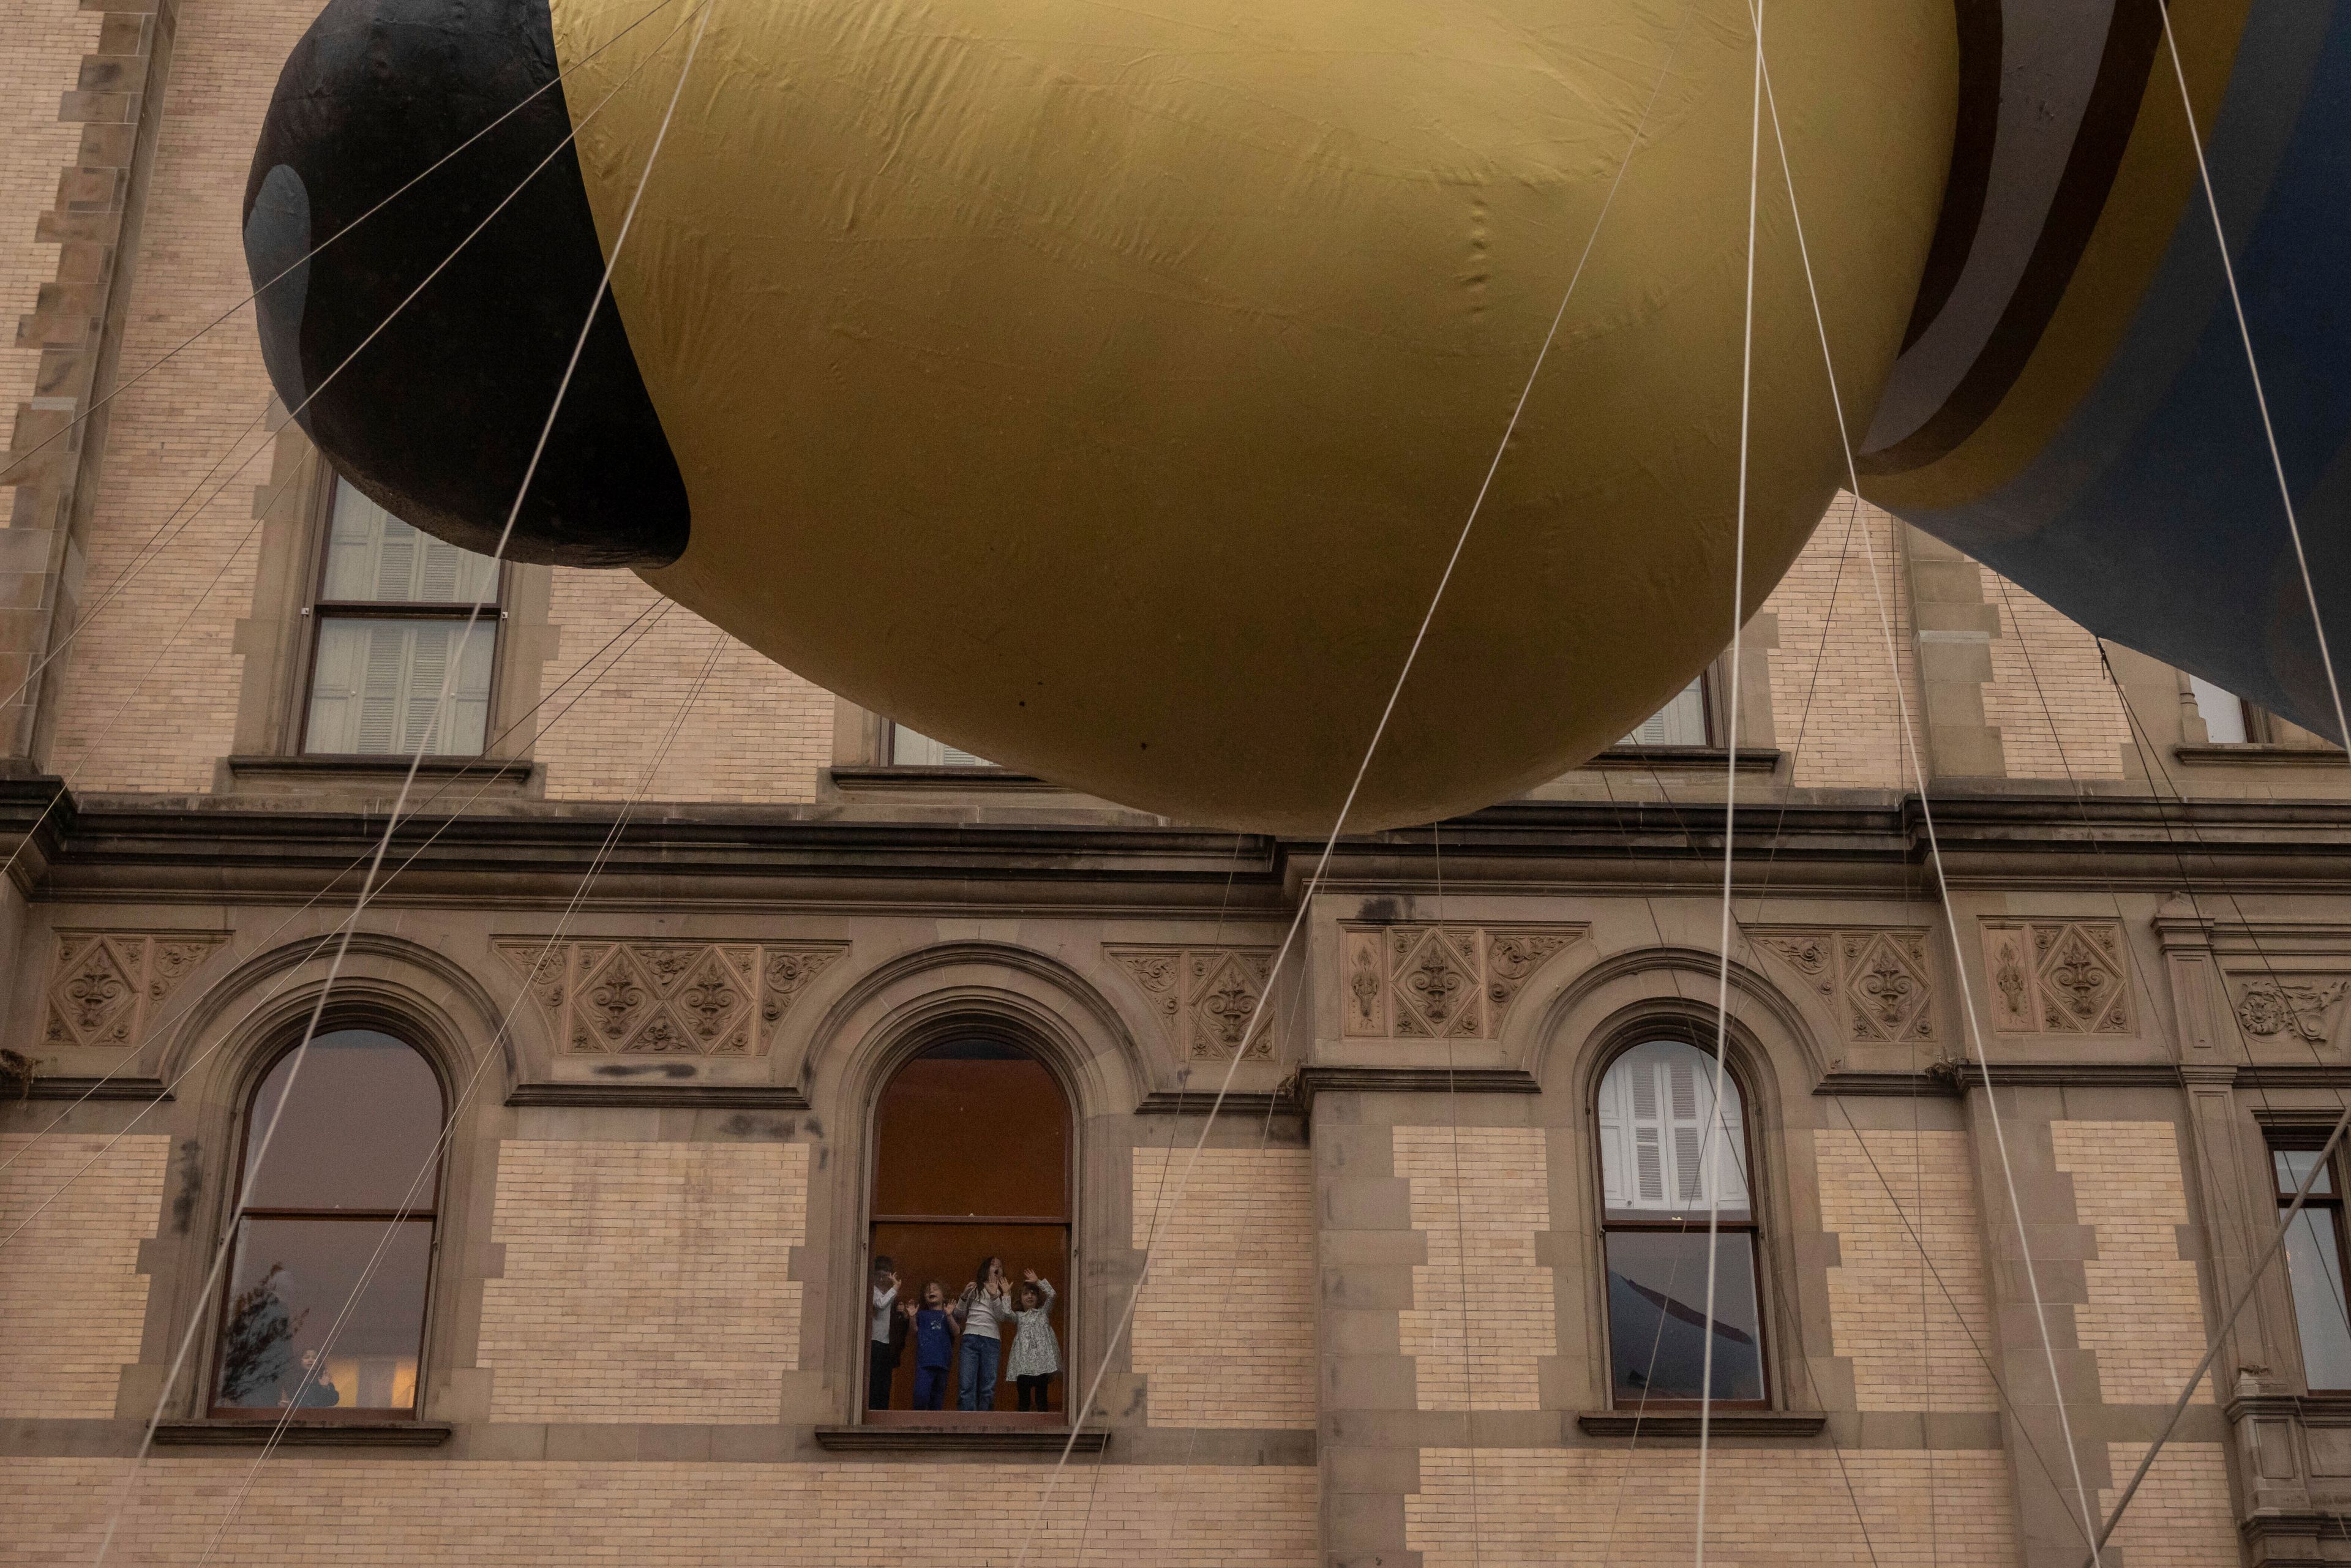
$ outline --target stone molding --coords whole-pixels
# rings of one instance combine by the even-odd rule
[[[1932,1043],[1942,1038],[1936,1007],[1934,972],[1928,955],[1929,933],[1926,928],[1858,929],[1778,927],[1750,929],[1750,941],[1813,992],[1837,1016],[1840,1037],[1849,1044]]]
[[[1511,1007],[1538,968],[1589,933],[1584,925],[1343,923],[1341,978],[1343,1038],[1380,1040],[1410,1039],[1499,1040]]]
[[[2128,1035],[2135,1032],[2126,956],[2119,924],[2113,920],[1983,920],[1980,930],[1992,1027],[1998,1032],[2058,1035]]]
[[[1589,1436],[1696,1438],[1700,1435],[1700,1415],[1696,1409],[1653,1412],[1617,1410],[1580,1413],[1576,1417],[1578,1427]],[[1709,1413],[1711,1437],[1786,1438],[1819,1436],[1826,1427],[1825,1413],[1758,1410],[1716,1410]]]
[[[1278,1020],[1252,1032],[1250,1027],[1264,998],[1276,952],[1273,947],[1216,947],[1141,946],[1106,944],[1104,951],[1144,994],[1167,1043],[1185,1060],[1230,1061],[1246,1038],[1249,1060],[1270,1060],[1278,1055],[1274,1040]]]
[[[186,931],[112,931],[68,930],[57,933],[57,956],[47,994],[43,1044],[70,1049],[136,1047],[143,1041],[145,1030],[164,1000],[226,939],[225,934]]]
[[[455,1430],[450,1424],[432,1422],[287,1421],[282,1426],[274,1420],[195,1420],[158,1423],[152,1439],[157,1446],[260,1448],[272,1445],[298,1447],[437,1447],[447,1443]]]
[[[706,1109],[806,1111],[810,1103],[803,1091],[794,1086],[698,1082],[588,1080],[543,1082],[518,1084],[507,1095],[506,1105],[517,1108]]]
[[[747,1057],[766,1055],[778,1028],[819,975],[847,953],[847,943],[777,943],[641,939],[576,940],[549,946],[543,937],[494,938],[493,947],[523,977],[561,1053]]]

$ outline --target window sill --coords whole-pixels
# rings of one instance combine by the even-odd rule
[[[1643,1413],[1629,1409],[1580,1413],[1577,1425],[1588,1435],[1603,1437],[1630,1437],[1637,1433],[1642,1438],[1698,1437],[1701,1416],[1694,1408]],[[1736,1437],[1798,1437],[1816,1436],[1825,1428],[1826,1413],[1740,1409],[1712,1412],[1709,1435]]]
[[[836,765],[829,769],[833,784],[845,789],[884,790],[905,789],[935,790],[942,788],[997,790],[1061,790],[1061,787],[1032,775],[993,765]]]
[[[2214,745],[2182,745],[2173,747],[2175,758],[2183,763],[2200,765],[2260,766],[2321,766],[2340,768],[2346,760],[2346,751],[2333,747],[2307,747],[2247,743]]]
[[[447,1442],[455,1430],[449,1424],[405,1421],[368,1422],[308,1420],[287,1422],[276,1440],[283,1447],[437,1447]],[[206,1420],[159,1423],[152,1440],[159,1446],[207,1447],[261,1447],[270,1442],[278,1427],[273,1419],[252,1420]]]
[[[1583,770],[1617,770],[1722,773],[1730,763],[1729,749],[1712,747],[1663,746],[1616,746],[1603,750],[1583,765]],[[1741,774],[1770,774],[1775,771],[1783,754],[1776,748],[1741,747],[1739,753],[1737,769]]]
[[[1092,1427],[1078,1430],[1072,1446],[1071,1430],[1065,1426],[1037,1425],[1022,1427],[979,1425],[961,1426],[878,1424],[818,1427],[813,1434],[820,1448],[838,1452],[925,1453],[966,1452],[999,1455],[1021,1453],[1061,1454],[1066,1447],[1080,1454],[1100,1454],[1106,1448],[1110,1434],[1106,1427]]]
[[[313,754],[296,756],[231,756],[225,760],[231,778],[238,782],[282,783],[291,781],[316,783],[350,779],[373,784],[386,777],[405,777],[413,759],[405,755],[340,755]],[[528,783],[536,766],[529,758],[437,756],[424,758],[416,767],[417,778],[442,780],[462,776],[492,784],[519,786]]]

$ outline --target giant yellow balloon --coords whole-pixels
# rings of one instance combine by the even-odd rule
[[[1732,627],[1754,48],[1742,0],[886,0],[870,5],[716,0],[656,160],[652,156],[694,29],[683,6],[643,21],[648,0],[505,0],[514,24],[448,23],[425,64],[544,25],[598,256],[583,271],[547,218],[530,271],[488,277],[489,306],[438,359],[457,443],[317,433],[354,482],[434,529],[480,544],[503,522],[520,463],[493,424],[536,428],[604,257],[615,311],[571,392],[609,434],[573,439],[544,515],[527,511],[513,554],[630,563],[666,594],[809,678],[923,731],[1015,768],[1182,821],[1292,832],[1329,831],[1563,298],[1568,304],[1352,816],[1354,829],[1417,822],[1492,802],[1573,766],[1629,731],[1713,658]],[[1951,152],[1957,49],[1949,0],[1800,0],[1768,11],[1771,63],[1808,231],[1848,410],[1873,409],[1909,316]],[[1828,386],[1767,118],[1756,241],[1745,608],[1759,605],[1801,548],[1843,474]],[[282,86],[249,225],[287,226],[297,188],[314,235],[341,160],[286,150],[360,133],[299,121]],[[393,37],[422,0],[336,0],[346,32],[290,64],[317,77]],[[493,353],[489,341],[550,292],[569,313],[553,353]],[[644,423],[611,390],[632,365],[684,498],[641,478]],[[305,392],[327,360],[299,304],[297,338],[271,350],[282,391]],[[309,318],[339,309],[332,248],[304,273]],[[504,358],[481,392],[451,361]],[[465,472],[437,492],[414,476],[435,464]]]

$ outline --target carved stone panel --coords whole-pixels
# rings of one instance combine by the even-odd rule
[[[649,940],[564,942],[550,947],[543,937],[496,939],[496,950],[527,981],[562,1051],[577,1054],[763,1055],[781,1020],[817,977],[846,952],[846,943],[776,944]]]
[[[1105,951],[1144,993],[1170,1045],[1185,1059],[1230,1061],[1246,1037],[1249,1059],[1270,1059],[1275,1053],[1271,1021],[1250,1036],[1250,1022],[1264,997],[1274,956],[1272,948],[1204,948],[1107,946]]]
[[[1859,1044],[1933,1042],[1940,1039],[1927,929],[1916,928],[1873,930],[1776,928],[1751,934],[1756,946],[1819,996],[1838,1019],[1845,1040]]]
[[[2005,1032],[2054,1034],[2128,1034],[2134,1030],[2126,956],[2119,925],[2114,921],[2049,921],[2042,922],[1986,922],[1982,928],[1985,967],[1991,983],[1990,1011],[1994,1029]]]
[[[1343,1035],[1354,1038],[1490,1040],[1499,1038],[1510,1009],[1531,976],[1545,962],[1583,935],[1583,926],[1408,925],[1343,925]]]
[[[132,1047],[141,1042],[148,1028],[158,1020],[162,1004],[185,977],[226,939],[224,935],[202,933],[69,931],[57,933],[58,957],[48,989],[44,1043],[66,1047]]]
[[[2351,991],[2351,978],[2303,976],[2267,976],[2239,978],[2234,1007],[2239,1023],[2249,1036],[2288,1042],[2325,1043],[2332,1040],[2346,991]]]

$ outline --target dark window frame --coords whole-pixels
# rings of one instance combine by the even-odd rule
[[[324,597],[325,577],[330,559],[336,500],[348,481],[329,469],[316,507],[301,612],[300,654],[291,724],[292,756],[381,764],[387,759],[404,760],[411,755],[403,748],[382,753],[313,751],[309,747],[311,715],[324,628],[329,620],[409,620],[465,622],[473,611],[471,603],[440,604],[429,602],[329,600]],[[478,623],[486,624],[493,641],[486,688],[483,747],[474,752],[434,751],[427,758],[486,758],[497,733],[497,696],[505,672],[507,639],[505,634],[514,562],[503,559],[495,563],[494,593],[481,604]]]
[[[277,1067],[302,1046],[301,1036],[281,1042],[276,1050],[257,1054],[235,1102],[235,1136],[223,1231],[228,1251],[227,1266],[222,1269],[216,1309],[216,1331],[201,1385],[204,1419],[225,1422],[381,1425],[388,1421],[421,1420],[428,1385],[434,1302],[441,1271],[443,1200],[454,1144],[445,1134],[450,1110],[450,1083],[436,1055],[400,1028],[371,1019],[339,1020],[320,1020],[313,1038],[350,1029],[383,1033],[414,1052],[430,1071],[441,1103],[444,1136],[436,1147],[429,1202],[411,1209],[300,1208],[279,1206],[238,1207],[246,1184],[247,1157],[263,1092]],[[243,1223],[248,1220],[388,1225],[395,1221],[426,1224],[429,1229],[413,1404],[408,1406],[299,1407],[229,1406],[219,1403],[222,1341],[229,1332],[236,1291],[235,1253]]]
[[[2326,1193],[2318,1191],[2316,1183],[2303,1205],[2304,1214],[2318,1211],[2329,1214],[2336,1249],[2337,1271],[2333,1283],[2346,1309],[2346,1338],[2351,1342],[2351,1220],[2346,1220],[2344,1148],[2338,1146],[2325,1162]],[[2330,1129],[2304,1131],[2272,1129],[2264,1141],[2264,1157],[2273,1190],[2273,1211],[2282,1221],[2299,1184],[2285,1184],[2275,1155],[2294,1153],[2314,1153],[2325,1147]],[[2309,1380],[2309,1361],[2299,1309],[2295,1302],[2289,1264],[2285,1276],[2287,1310],[2295,1333],[2295,1351],[2307,1393],[2351,1394],[2351,1385],[2313,1385]]]
[[[1611,1071],[1625,1056],[1644,1044],[1669,1042],[1687,1046],[1710,1059],[1716,1054],[1714,1046],[1681,1019],[1660,1019],[1624,1030],[1598,1060],[1587,1099],[1587,1125],[1593,1130],[1593,1209],[1600,1253],[1597,1279],[1604,1385],[1610,1409],[1678,1415],[1706,1406],[1716,1411],[1770,1411],[1778,1409],[1771,1320],[1772,1315],[1771,1272],[1762,1193],[1752,1128],[1753,1094],[1750,1091],[1735,1046],[1728,1051],[1722,1068],[1727,1084],[1740,1097],[1740,1170],[1748,1198],[1748,1218],[1716,1218],[1718,1238],[1741,1233],[1748,1238],[1749,1265],[1755,1292],[1757,1359],[1762,1396],[1751,1400],[1645,1397],[1634,1406],[1619,1404],[1614,1375],[1614,1327],[1608,1301],[1608,1239],[1620,1233],[1706,1234],[1706,1212],[1654,1221],[1611,1218],[1607,1204],[1604,1141],[1600,1137],[1601,1097]]]

